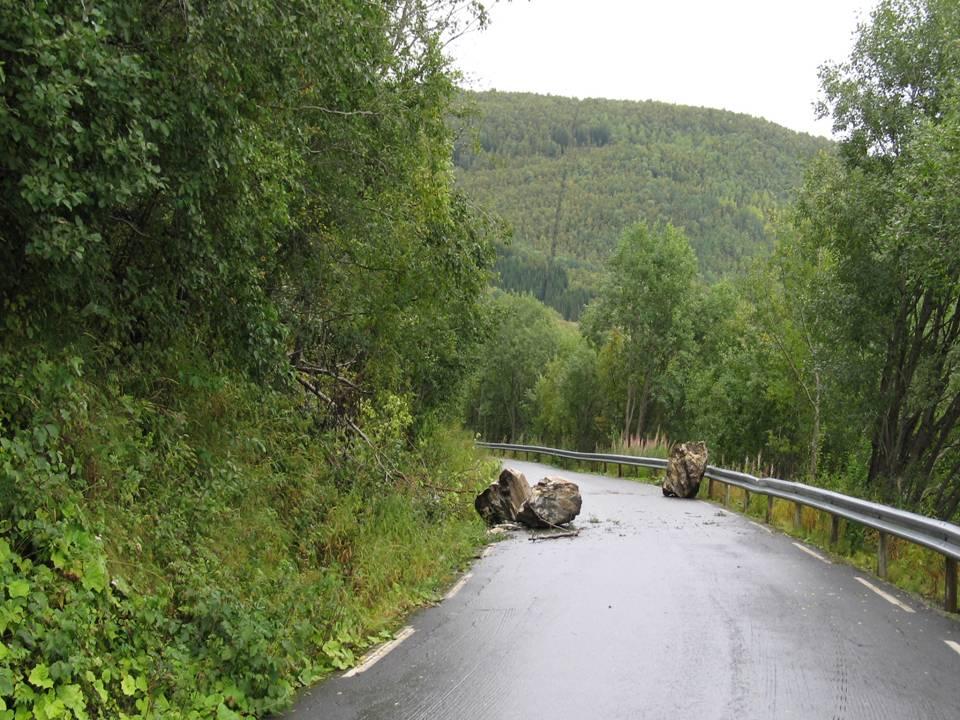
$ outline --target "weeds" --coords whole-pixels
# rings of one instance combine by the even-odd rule
[[[27,372],[0,364],[0,391],[6,392],[0,412],[0,720],[28,717],[228,718],[260,717],[287,704],[299,686],[351,665],[367,647],[386,638],[410,609],[431,601],[485,540],[485,529],[473,510],[470,493],[489,480],[492,470],[473,451],[471,438],[438,422],[422,431],[417,449],[400,442],[410,429],[402,398],[387,399],[365,417],[370,434],[388,451],[401,479],[387,481],[352,438],[317,431],[289,393],[267,391],[196,356],[176,357],[180,370],[153,384],[143,376],[92,381],[69,358],[53,361],[40,354]]]

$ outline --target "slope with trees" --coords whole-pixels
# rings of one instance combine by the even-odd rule
[[[753,257],[770,249],[773,240],[768,227],[773,214],[790,203],[802,181],[804,164],[829,142],[794,132],[765,121],[724,111],[668,105],[664,103],[574,99],[513,93],[487,92],[468,94],[473,120],[461,128],[455,155],[458,183],[472,198],[502,216],[515,232],[512,247],[500,251],[498,268],[502,288],[532,293],[571,319],[595,292],[599,273],[622,231],[639,220],[683,227],[693,246],[706,279],[713,280],[743,272]]]

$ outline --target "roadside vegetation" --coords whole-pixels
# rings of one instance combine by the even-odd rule
[[[458,112],[455,78],[442,51],[443,39],[485,19],[473,2],[423,3],[311,1],[226,3],[0,2],[0,718],[260,718],[290,702],[297,687],[350,664],[365,647],[389,634],[406,611],[429,600],[481,543],[483,528],[469,501],[492,473],[456,426],[460,381],[490,321],[478,302],[491,275],[493,228],[474,214],[452,184],[450,115]]]
[[[849,62],[822,70],[824,107],[844,139],[810,165],[795,208],[780,210],[786,188],[755,195],[735,183],[706,197],[725,231],[713,239],[667,213],[644,207],[606,234],[607,268],[556,305],[574,323],[529,297],[488,289],[496,262],[508,274],[500,227],[455,186],[453,160],[468,165],[454,137],[467,108],[443,48],[448,39],[487,20],[474,0],[362,2],[338,0],[190,4],[0,0],[0,720],[262,717],[288,704],[298,687],[352,664],[363,649],[387,636],[405,611],[429,601],[483,540],[472,496],[494,473],[457,422],[488,439],[531,439],[583,449],[614,446],[646,452],[662,438],[704,438],[722,465],[750,458],[778,473],[956,520],[960,504],[960,204],[959,8],[946,0],[887,0],[862,30]],[[619,124],[551,127],[550,140],[569,159],[615,145]],[[775,237],[777,246],[737,280],[716,281],[740,261],[702,268],[688,238],[722,256],[744,232],[746,257]],[[546,292],[566,241],[552,232],[544,271],[521,280]]]

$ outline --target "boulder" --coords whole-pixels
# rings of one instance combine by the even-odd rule
[[[674,447],[670,454],[662,487],[662,491],[665,496],[687,498],[696,497],[707,466],[708,452],[704,442],[687,442]]]
[[[507,467],[501,473],[497,481],[492,484],[477,496],[475,500],[475,508],[482,518],[490,525],[517,521],[518,514],[525,501],[531,497],[531,489],[524,475],[518,471]]]
[[[579,514],[582,504],[582,500],[578,486],[574,483],[559,477],[548,477],[539,481],[532,489],[530,498],[524,503],[517,516],[517,520],[530,527],[537,528],[545,528],[563,525],[570,522]]]

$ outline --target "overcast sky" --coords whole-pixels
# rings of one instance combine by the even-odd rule
[[[492,25],[485,31],[466,35],[450,48],[470,88],[536,92],[555,95],[660,101],[725,109],[760,116],[795,130],[830,136],[830,120],[816,121],[812,105],[818,96],[817,68],[826,61],[843,61],[849,54],[858,20],[868,20],[874,0],[560,0],[512,0],[491,7]]]

